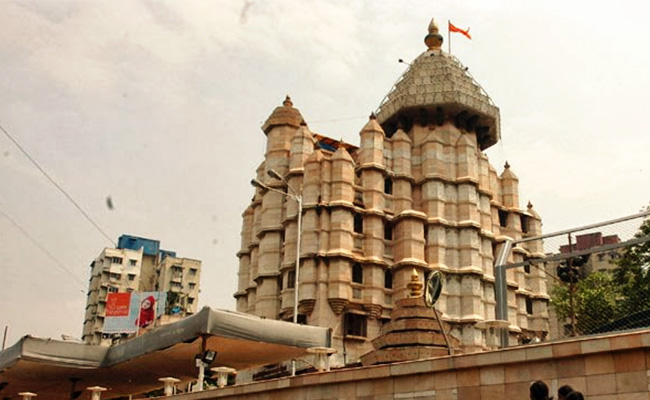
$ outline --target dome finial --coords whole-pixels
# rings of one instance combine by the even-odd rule
[[[423,39],[429,50],[440,50],[443,42],[443,37],[439,33],[439,28],[434,19],[432,18],[428,28],[428,35]]]
[[[510,167],[510,165],[507,160],[506,162],[505,160],[504,169],[509,169]]]
[[[286,95],[286,97],[284,101],[283,102],[283,106],[288,107],[292,107],[293,105],[292,101],[289,95]]]
[[[422,289],[423,285],[419,280],[419,275],[416,269],[414,268],[411,275],[411,279],[409,283],[408,282],[407,287],[409,290],[409,297],[414,298],[423,296],[422,295]]]

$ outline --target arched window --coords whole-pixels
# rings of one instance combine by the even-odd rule
[[[384,181],[384,193],[389,194],[389,195],[393,193],[393,182],[391,178],[390,177],[386,177]]]
[[[386,269],[384,275],[384,288],[388,289],[392,289],[393,287],[393,278],[392,273],[390,270]]]
[[[362,267],[359,263],[355,263],[352,268],[352,281],[355,283],[359,283],[359,284],[363,283],[363,271]]]

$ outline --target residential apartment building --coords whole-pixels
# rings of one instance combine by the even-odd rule
[[[361,355],[372,350],[371,342],[390,318],[395,302],[406,297],[414,268],[422,278],[431,271],[442,271],[446,280],[437,308],[466,353],[484,349],[486,333],[476,322],[495,319],[494,260],[505,240],[541,235],[541,220],[530,203],[524,208],[519,202],[518,178],[508,164],[500,175],[483,152],[500,139],[499,109],[455,57],[441,50],[442,38],[433,22],[425,39],[427,50],[413,61],[360,131],[360,146],[337,141],[311,131],[289,97],[272,112],[262,127],[267,142],[265,157],[257,171],[257,181],[262,183],[243,215],[242,240],[239,256],[239,286],[236,294],[237,310],[269,318],[289,320],[293,318],[297,237],[301,234],[298,306],[298,320],[308,324],[333,328],[334,364],[356,363]],[[546,280],[540,271],[508,270],[508,307],[510,339],[515,344],[520,336],[544,338],[548,331]],[[526,243],[512,251],[511,261],[518,262],[527,257],[544,257],[541,241]],[[298,233],[298,202],[280,193],[293,190],[302,197],[302,227]],[[275,171],[284,179],[273,178],[268,172]]]
[[[109,345],[116,339],[124,335],[107,334],[103,331],[106,314],[106,302],[108,293],[140,292],[164,292],[166,300],[165,312],[157,323],[165,323],[194,314],[197,310],[200,281],[201,261],[177,257],[175,252],[160,249],[160,241],[127,235],[122,235],[118,240],[117,248],[105,248],[90,264],[91,270],[82,338],[86,343]]]

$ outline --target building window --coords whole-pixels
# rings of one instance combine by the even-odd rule
[[[393,192],[393,182],[391,178],[390,177],[386,177],[384,181],[384,193],[391,195]]]
[[[366,316],[357,314],[351,314],[349,313],[345,315],[345,334],[350,335],[363,337],[367,336],[367,320]]]
[[[390,222],[389,221],[385,221],[384,224],[384,239],[387,240],[391,240],[393,239],[393,235],[392,226]]]
[[[195,283],[189,283],[188,285],[190,290],[191,290],[195,289],[196,285]]]
[[[529,315],[533,314],[533,302],[531,298],[526,298],[526,311]]]
[[[354,217],[354,232],[357,233],[363,233],[363,219],[362,215],[358,214],[355,214]]]
[[[195,268],[190,268],[189,273],[190,276],[195,276],[197,272],[197,269]]]
[[[171,267],[172,272],[177,273],[182,273],[182,269],[183,270],[181,266],[175,265]]]
[[[524,272],[528,274],[529,273],[531,272],[531,264],[525,264],[524,267]],[[530,257],[526,256],[524,256],[523,261],[526,262],[530,262]]]
[[[134,281],[136,276],[135,274],[128,274],[128,280],[130,281]]]
[[[108,292],[111,293],[117,293],[119,289],[116,287],[112,287],[112,286],[108,288]]]
[[[120,280],[121,278],[121,274],[117,273],[110,273],[109,276],[110,279],[113,280]]]
[[[122,264],[123,260],[123,258],[119,257],[111,257],[111,262],[115,264]]]
[[[529,231],[529,217],[526,215],[522,215],[524,214],[520,215],[521,228],[523,233],[528,233]]]
[[[187,302],[189,304],[193,304],[195,299],[191,297],[188,297]]]
[[[508,211],[499,209],[498,212],[499,219],[499,223],[501,227],[507,227],[508,213]]]
[[[387,269],[384,274],[384,288],[388,289],[392,289],[393,287],[393,278],[392,273],[391,271]]]
[[[290,288],[295,288],[295,270],[292,270],[287,273],[287,288],[292,289]]]
[[[363,282],[363,271],[362,267],[359,263],[355,263],[352,268],[352,282],[362,284]]]
[[[131,259],[128,261],[130,262],[130,266],[136,266],[137,264],[137,260]]]
[[[305,325],[307,324],[307,320],[306,315],[302,314],[298,314],[297,321],[298,324]]]

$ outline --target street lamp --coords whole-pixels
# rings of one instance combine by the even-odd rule
[[[302,196],[295,191],[281,174],[271,168],[267,173],[271,177],[281,181],[288,187],[288,192],[284,192],[280,190],[270,187],[257,179],[251,180],[251,184],[255,187],[275,192],[292,199],[296,201],[298,206],[297,225],[297,239],[294,281],[294,298],[293,319],[293,323],[298,323],[298,310],[299,288],[299,270],[301,246],[301,224],[303,207]],[[295,364],[295,360],[292,360],[292,376],[295,376],[296,365]]]

